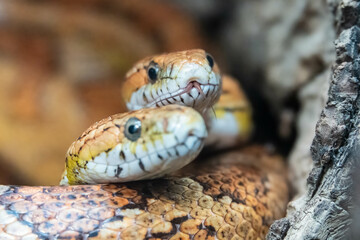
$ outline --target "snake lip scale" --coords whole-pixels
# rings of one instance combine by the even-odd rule
[[[187,106],[190,105],[193,107],[195,107],[197,101],[205,101],[205,99],[219,88],[219,84],[202,84],[195,80],[191,80],[185,88],[180,89],[173,93],[166,95],[162,98],[160,100],[156,99],[152,102],[149,102],[145,107],[155,107],[153,106],[159,107],[164,106],[170,104],[176,103]]]
[[[198,137],[195,135],[190,134],[184,141],[175,145],[171,147],[163,148],[149,153],[143,156],[137,156],[131,161],[126,161],[129,163],[127,171],[124,171],[124,167],[121,167],[121,164],[115,165],[109,165],[106,163],[96,163],[101,166],[97,168],[105,168],[105,173],[109,175],[112,170],[114,171],[114,177],[119,178],[120,177],[116,170],[120,168],[125,172],[130,172],[131,165],[139,165],[142,171],[138,173],[138,176],[131,176],[127,178],[122,179],[122,181],[127,182],[127,179],[135,178],[138,180],[158,178],[167,174],[171,172],[176,168],[181,168],[181,165],[187,163],[187,161],[183,159],[185,155],[192,155],[196,156],[199,152],[195,149],[202,149],[203,144],[205,137]],[[86,182],[91,183],[108,183],[110,179],[106,179],[97,175],[88,174],[88,179],[87,177]],[[181,164],[173,165],[170,169],[168,166],[172,158],[176,158]],[[90,162],[87,166],[88,171],[92,170],[97,167],[95,163]],[[162,160],[157,165],[153,162],[155,158]],[[154,171],[154,167],[147,169],[151,161],[150,165],[156,166],[157,170]],[[119,182],[118,179],[115,179],[114,182]],[[192,136],[196,137],[191,139]],[[169,169],[167,170],[161,170],[163,169]]]
[[[179,86],[175,91],[170,91],[167,87],[165,91],[161,88],[157,91],[153,89],[149,89],[153,86],[144,86],[138,90],[138,94],[134,94],[131,98],[130,102],[126,104],[129,110],[136,110],[144,108],[155,107],[159,107],[171,104],[178,104],[186,106],[190,106],[198,110],[202,111],[212,104],[218,98],[218,94],[221,84],[219,83],[211,83],[207,82],[203,83],[198,80],[190,79],[184,88]]]

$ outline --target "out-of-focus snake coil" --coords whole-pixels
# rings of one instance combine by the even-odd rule
[[[120,184],[38,187],[0,186],[0,239],[63,239],[154,239],[158,238],[185,239],[264,239],[270,224],[276,219],[281,217],[284,213],[288,197],[284,166],[281,158],[268,152],[264,149],[259,147],[252,147],[242,150],[217,155],[205,161],[197,161],[176,173],[174,177],[163,179]]]

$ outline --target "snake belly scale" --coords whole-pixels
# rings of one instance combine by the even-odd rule
[[[221,75],[218,67],[212,57],[202,50],[190,50],[149,57],[139,62],[127,73],[123,91],[123,95],[130,112],[114,115],[96,123],[87,130],[69,148],[66,159],[66,168],[61,181],[62,185],[85,184],[96,184],[92,185],[58,186],[0,186],[0,239],[264,239],[270,224],[284,214],[288,197],[285,166],[281,158],[264,148],[256,146],[218,153],[213,152],[211,157],[204,157],[188,165],[199,153],[205,143],[215,148],[227,147],[248,138],[251,132],[251,109],[243,94],[234,81]],[[234,127],[233,136],[224,133],[219,126]],[[223,115],[228,117],[218,126],[215,116],[221,123]],[[153,179],[164,175],[168,175],[161,179]],[[235,123],[229,125],[229,119]]]

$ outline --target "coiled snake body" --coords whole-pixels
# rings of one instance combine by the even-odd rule
[[[270,223],[283,215],[288,198],[284,166],[280,158],[260,146],[214,154],[205,161],[205,157],[183,168],[198,155],[206,140],[207,132],[203,118],[208,126],[210,139],[218,139],[205,143],[211,146],[228,146],[238,140],[246,139],[250,133],[249,106],[236,89],[237,99],[233,105],[227,94],[235,92],[231,79],[223,84],[223,93],[220,97],[221,81],[219,70],[212,57],[201,50],[191,50],[147,58],[137,64],[127,75],[123,95],[130,110],[140,110],[112,116],[97,123],[91,127],[71,145],[67,154],[66,167],[61,183],[67,185],[87,183],[124,182],[158,177],[180,169],[166,178],[134,182],[109,184],[41,187],[15,186],[0,186],[0,239],[216,239],[264,239]],[[218,127],[211,110],[212,106],[218,120],[224,119],[234,129],[227,139],[225,127]],[[219,96],[220,101],[213,107]],[[157,106],[161,108],[142,108]],[[184,106],[167,104],[177,103]]]

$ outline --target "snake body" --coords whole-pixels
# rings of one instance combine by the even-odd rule
[[[181,169],[196,157],[204,144],[207,131],[217,141],[210,141],[211,146],[226,146],[249,136],[251,127],[250,120],[251,110],[242,93],[231,79],[221,76],[218,67],[211,56],[201,50],[192,50],[154,56],[140,61],[127,74],[123,94],[130,112],[115,115],[94,124],[72,144],[67,153],[65,170],[61,184],[74,184],[116,182],[154,178],[167,174],[167,178],[126,183],[48,187],[0,186],[0,239],[216,239],[263,239],[271,223],[283,215],[288,197],[284,165],[279,157],[258,146],[237,150],[202,158]],[[221,130],[230,127],[229,120],[234,121],[235,135],[227,135]],[[229,124],[221,128],[217,127],[212,113]],[[235,93],[236,102],[229,101]],[[216,136],[226,137],[219,141]]]
[[[112,184],[40,187],[14,186],[0,186],[0,239],[216,239],[264,239],[270,224],[284,214],[287,198],[287,187],[284,178],[284,166],[281,158],[259,147],[254,147],[215,156],[205,161],[195,162],[179,172],[174,177],[128,183]]]

